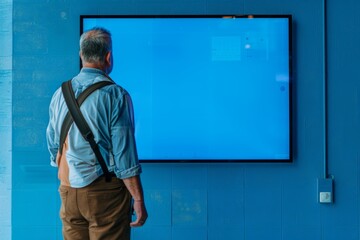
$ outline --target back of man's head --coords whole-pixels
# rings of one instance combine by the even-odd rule
[[[85,32],[81,35],[80,42],[80,53],[82,61],[88,63],[100,64],[104,64],[107,53],[112,50],[112,46],[111,35],[109,31],[103,28],[97,28],[93,28]]]

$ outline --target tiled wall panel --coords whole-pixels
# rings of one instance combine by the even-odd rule
[[[0,147],[0,224],[0,236],[5,239],[11,239],[11,230],[12,186],[11,176],[12,170],[12,45],[13,47],[12,39],[12,11],[13,3],[9,0],[5,0],[0,3]]]

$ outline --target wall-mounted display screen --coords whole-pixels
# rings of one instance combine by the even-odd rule
[[[291,15],[271,16],[178,16],[81,16],[81,32],[97,27],[103,27],[111,31],[113,44],[114,67],[110,76],[118,84],[125,88],[130,94],[134,103],[136,136],[139,158],[142,162],[211,162],[234,161],[291,161],[291,114],[290,110],[291,74]]]

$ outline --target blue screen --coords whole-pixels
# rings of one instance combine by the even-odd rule
[[[82,32],[94,27],[104,27],[111,32],[113,44],[114,67],[110,77],[129,92],[134,104],[136,137],[139,159],[145,161],[223,161],[290,160],[290,64],[289,37],[290,21],[288,17],[142,17],[133,16],[104,17],[89,16],[82,18]]]

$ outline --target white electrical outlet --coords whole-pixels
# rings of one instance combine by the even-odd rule
[[[332,201],[332,193],[330,192],[320,192],[319,201],[321,203],[331,203]]]

